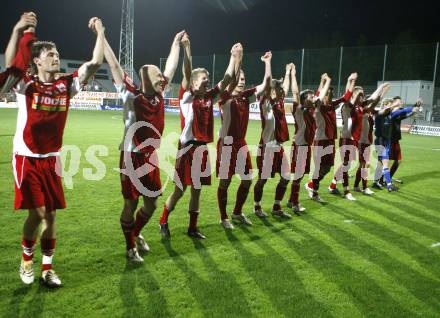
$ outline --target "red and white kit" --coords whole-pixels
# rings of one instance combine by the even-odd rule
[[[211,185],[211,171],[209,161],[209,154],[206,144],[213,141],[213,127],[214,123],[213,114],[213,108],[214,100],[220,91],[218,84],[212,89],[208,90],[203,98],[195,95],[191,89],[185,91],[182,86],[179,93],[180,111],[181,124],[182,132],[179,141],[179,150],[178,157],[176,161],[176,174],[175,179],[178,178],[183,185]],[[179,155],[181,149],[184,153]],[[188,145],[189,150],[185,150]]]
[[[17,97],[18,111],[17,126],[13,144],[13,164],[15,183],[15,209],[30,209],[45,206],[47,211],[52,211],[56,209],[62,209],[66,207],[61,179],[57,172],[57,160],[62,143],[63,134],[71,98],[81,89],[77,72],[70,75],[64,76],[51,83],[45,83],[40,81],[37,76],[26,75],[17,85],[15,89]]]
[[[311,151],[311,146],[313,143],[315,134],[316,126],[314,115],[314,108],[308,108],[301,105],[298,105],[293,113],[295,121],[295,137],[292,146],[292,151],[291,172],[294,173],[294,179],[301,179],[304,175],[310,173]]]
[[[219,139],[217,145],[216,173],[217,177],[230,179],[234,174],[238,174],[242,176],[248,175],[252,169],[251,157],[245,139],[248,125],[249,115],[249,98],[255,94],[257,88],[252,88],[242,92],[237,95],[232,95],[227,90],[222,94],[219,102],[222,122],[219,132]],[[231,148],[230,154],[222,156],[222,152],[224,145]]]
[[[314,159],[315,163],[320,169],[324,166],[333,166],[335,157],[335,141],[337,138],[337,132],[336,109],[339,104],[343,102],[348,102],[352,95],[351,91],[347,91],[343,97],[332,101],[328,104],[321,103],[315,110],[316,129],[314,145]],[[320,157],[319,166],[317,164]]]
[[[284,151],[283,142],[289,140],[289,135],[287,123],[285,115],[284,103],[283,99],[276,101],[269,97],[262,96],[260,99],[260,110],[262,126],[262,131],[259,148],[257,156],[257,163],[260,178],[265,179],[270,177],[274,177],[276,173],[280,173],[283,178],[288,179],[290,178],[290,172],[288,158]]]
[[[161,138],[164,128],[164,100],[162,94],[155,94],[152,96],[146,96],[126,73],[122,85],[115,85],[124,105],[123,120],[125,126],[123,139],[120,145],[120,169],[124,169],[126,172],[120,174],[122,192],[124,198],[131,200],[138,199],[140,195],[155,197],[161,194],[161,185],[159,164],[156,150],[159,148]],[[129,168],[134,167],[127,170],[127,160],[131,160],[131,164]],[[133,182],[135,178],[141,183],[136,186]],[[147,142],[146,146],[139,149],[139,147],[143,142]]]
[[[361,133],[359,141],[359,163],[365,163],[369,162],[370,156],[370,147],[372,143],[373,139],[373,135],[374,117],[372,111],[365,110],[362,116],[362,126]]]
[[[345,103],[342,108],[341,113],[343,122],[343,126],[341,132],[339,143],[340,150],[341,154],[341,159],[346,162],[355,160],[355,152],[357,148],[361,133],[362,129],[362,121],[363,111],[360,105],[354,105],[350,103]]]

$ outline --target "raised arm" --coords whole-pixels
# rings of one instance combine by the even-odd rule
[[[185,33],[181,40],[181,42],[184,52],[184,56],[182,69],[183,75],[182,83],[181,84],[184,90],[188,90],[190,86],[191,77],[192,69],[192,58],[191,54],[190,41],[189,37],[187,33]]]
[[[229,63],[226,71],[224,75],[222,80],[218,83],[218,85],[220,92],[223,92],[226,88],[233,80],[235,76],[235,67],[237,60],[238,62],[240,48],[242,51],[242,47],[240,43],[235,43],[231,50],[231,54]]]
[[[324,87],[325,81],[325,77],[324,75],[326,74],[322,74],[319,86],[317,92],[316,96],[318,96],[320,92]]]
[[[166,78],[167,78],[168,82],[171,82],[177,68],[178,63],[179,59],[180,47],[180,43],[185,33],[185,31],[181,31],[175,35],[175,37],[171,46],[170,52],[166,62],[165,69],[163,73]]]
[[[346,86],[346,92],[348,92],[353,93],[357,78],[358,78],[358,74],[355,72],[356,73],[352,73],[348,78]]]
[[[296,74],[296,67],[292,62],[291,64],[291,70],[290,74],[291,78],[291,87],[293,98],[293,105],[295,106],[299,105],[300,101],[299,94],[299,88],[297,83]]]
[[[124,72],[114,53],[114,52],[106,39],[103,41],[105,42],[104,47],[104,55],[106,60],[109,65],[112,75],[114,81],[116,85],[120,85],[123,83],[124,79]]]
[[[232,93],[238,84],[240,76],[240,72],[242,63],[243,53],[243,49],[241,45],[241,43],[238,52],[235,54],[237,55],[234,59],[234,75],[235,75],[231,80],[231,81],[227,87],[228,88],[226,88],[228,92]]]
[[[97,36],[95,47],[93,53],[92,59],[81,66],[78,71],[78,77],[81,84],[86,84],[90,77],[94,75],[101,65],[103,61],[104,57],[105,29],[102,23],[102,21],[98,18],[95,17],[89,20],[89,28],[93,30]]]
[[[272,78],[271,64],[272,54],[270,51],[265,53],[265,55],[261,57],[261,61],[264,62],[265,66],[265,74],[263,80],[261,84],[257,86],[256,92],[257,96],[263,95],[263,94],[267,95],[270,94],[270,86]]]
[[[363,103],[367,110],[370,110],[374,108],[378,104],[385,94],[390,88],[390,84],[388,83],[382,83],[376,90],[367,100]]]
[[[292,67],[290,62],[289,64],[286,65],[285,70],[285,75],[284,77],[282,86],[284,91],[285,96],[287,98],[290,87],[290,75]]]
[[[327,73],[323,74],[323,75],[325,82],[323,87],[320,91],[318,96],[318,100],[320,100],[322,102],[327,93],[330,86],[331,80]]]
[[[5,53],[5,67],[7,68],[11,66],[16,55],[17,51],[18,43],[21,37],[25,31],[35,33],[35,28],[37,24],[37,19],[35,13],[31,12],[26,12],[22,14],[20,19],[14,27],[9,41]]]

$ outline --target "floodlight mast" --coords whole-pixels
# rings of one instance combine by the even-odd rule
[[[120,35],[119,60],[119,62],[123,70],[133,79],[134,74],[133,63],[133,46],[134,24],[134,0],[122,0],[121,28]]]

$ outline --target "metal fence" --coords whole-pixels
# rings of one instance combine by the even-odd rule
[[[292,62],[296,65],[298,82],[301,90],[307,88],[316,89],[319,84],[321,73],[328,73],[332,79],[332,85],[337,92],[342,93],[345,88],[346,80],[350,73],[356,71],[359,75],[358,83],[363,86],[367,94],[372,92],[377,86],[377,81],[402,81],[421,80],[435,83],[432,90],[432,119],[440,122],[440,110],[434,106],[440,105],[440,77],[436,75],[439,64],[439,43],[430,43],[428,44],[368,46],[364,47],[345,47],[318,49],[300,49],[281,51],[273,51],[272,66],[273,77],[279,78],[284,75],[286,64]],[[214,54],[203,56],[193,56],[193,67],[205,67],[210,73],[211,81],[215,83],[221,80],[225,71],[230,58],[229,54]],[[264,66],[260,59],[264,52],[257,52],[249,53],[245,51],[242,67],[246,74],[247,85],[256,85],[261,82],[264,74]],[[182,57],[172,83],[180,83],[182,76],[181,68]],[[166,58],[160,58],[160,68],[164,70]]]

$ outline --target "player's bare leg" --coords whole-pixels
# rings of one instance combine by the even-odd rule
[[[56,210],[48,212],[47,211],[44,215],[42,222],[42,229],[40,243],[41,243],[42,261],[42,274],[41,279],[42,283],[48,287],[52,288],[61,287],[61,282],[53,269],[52,262],[56,244]]]
[[[128,260],[134,262],[143,262],[142,257],[138,253],[136,247],[136,242],[134,234],[133,234],[135,226],[134,217],[134,213],[137,207],[138,203],[138,199],[131,200],[129,199],[124,199],[124,205],[121,213],[120,220],[121,228],[123,232],[125,238],[126,244],[126,255]]]
[[[169,215],[174,209],[177,203],[182,197],[186,190],[187,186],[185,184],[181,189],[179,186],[175,185],[174,190],[169,197],[168,197],[164,206],[162,214],[160,218],[160,230],[161,234],[164,239],[168,239],[170,236],[170,232],[168,226],[168,219]]]
[[[38,229],[44,217],[45,211],[45,207],[38,207],[40,208],[32,209],[28,210],[28,215],[24,223],[23,228],[22,248],[23,248],[21,264],[19,270],[22,281],[26,284],[32,284],[34,281],[33,258],[37,236]]]
[[[200,201],[201,189],[197,189],[192,186],[191,189],[191,193],[188,212],[189,212],[189,216],[190,218],[189,223],[188,230],[187,234],[191,237],[199,239],[204,239],[206,238],[198,229],[197,225],[199,212],[200,212]]]
[[[255,215],[261,218],[264,218],[268,216],[262,209],[261,202],[265,185],[267,181],[267,179],[261,179],[261,177],[259,177],[254,187],[254,211]]]

